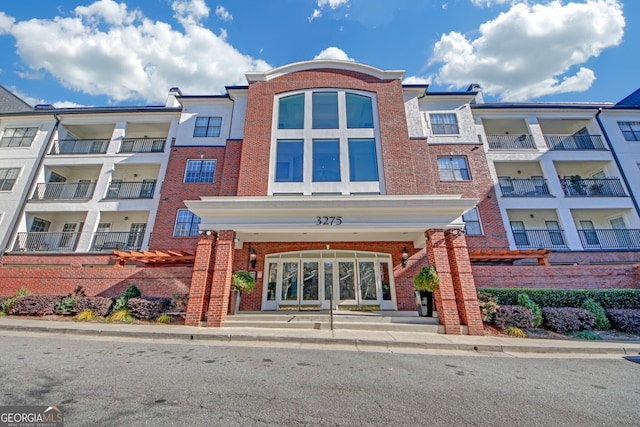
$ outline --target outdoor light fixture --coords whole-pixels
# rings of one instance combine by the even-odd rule
[[[402,266],[405,267],[406,267],[409,255],[407,247],[403,247],[402,256]]]
[[[451,231],[451,235],[455,237],[457,237],[464,233],[462,229],[454,229]]]
[[[255,269],[256,265],[256,260],[257,256],[255,250],[252,248],[250,248],[249,261],[252,269]]]

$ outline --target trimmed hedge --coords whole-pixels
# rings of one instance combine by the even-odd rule
[[[484,294],[489,296],[501,305],[517,305],[518,294],[526,294],[532,300],[541,307],[573,307],[578,308],[582,306],[587,299],[592,299],[601,305],[604,309],[640,309],[640,289],[608,289],[584,290],[540,289],[514,288],[478,288],[478,295]]]
[[[156,297],[147,297],[143,298],[132,298],[128,300],[127,305],[131,315],[139,319],[149,320],[158,318],[162,314],[166,312],[170,306],[172,301],[170,298]]]
[[[55,307],[61,299],[61,296],[42,295],[30,295],[17,298],[10,311],[10,314],[14,315],[35,316],[41,316],[54,314]]]
[[[614,309],[610,310],[604,310],[610,322],[612,327],[622,332],[633,334],[640,335],[640,310],[620,309]]]
[[[546,307],[542,309],[544,321],[543,324],[545,328],[563,334],[574,331],[591,330],[595,323],[595,318],[594,314],[585,309],[568,307],[556,308]]]
[[[91,310],[98,316],[102,317],[106,317],[109,313],[110,309],[113,304],[113,300],[110,298],[95,296],[97,297],[81,297],[77,298],[75,303],[71,310],[71,314],[78,314],[86,310]]]
[[[529,328],[533,327],[533,314],[530,309],[516,305],[502,305],[497,308],[493,316],[493,322],[495,326],[503,329],[508,327],[525,328]]]

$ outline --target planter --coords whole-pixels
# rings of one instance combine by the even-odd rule
[[[240,294],[241,290],[231,290],[230,294],[228,312],[229,315],[234,315],[239,311],[240,299],[241,298]]]
[[[415,290],[414,293],[419,316],[424,317],[433,317],[433,292]]]

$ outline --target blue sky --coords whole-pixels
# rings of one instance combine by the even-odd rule
[[[618,101],[639,88],[637,49],[640,39],[640,3],[636,0],[310,0],[51,0],[43,1],[4,1],[0,10],[0,83],[30,103],[53,103],[58,106],[90,106],[163,104],[170,87],[179,86],[184,94],[222,94],[226,85],[246,84],[244,73],[316,58],[353,60],[384,69],[404,70],[407,83],[431,83],[430,91],[463,90],[471,83],[480,83],[488,101]]]

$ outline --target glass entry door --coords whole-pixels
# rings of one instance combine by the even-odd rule
[[[287,261],[282,263],[282,278],[280,282],[280,297],[279,308],[303,308],[303,306],[314,306],[319,307],[319,270],[317,261]],[[276,293],[278,293],[278,282],[276,278]]]

